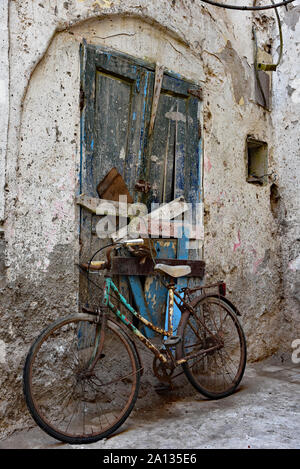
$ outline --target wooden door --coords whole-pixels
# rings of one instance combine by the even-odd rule
[[[194,204],[199,200],[201,183],[199,141],[199,99],[194,96],[197,86],[170,73],[164,74],[152,137],[148,139],[148,134],[155,77],[155,68],[134,58],[91,45],[83,45],[82,50],[81,91],[82,114],[81,123],[81,145],[82,155],[80,183],[80,192],[92,197],[98,197],[96,188],[99,183],[114,166],[123,177],[134,201],[141,200],[141,194],[134,189],[139,180],[148,181],[152,187],[144,199],[150,211],[152,203],[166,203],[181,195]],[[129,278],[129,282],[133,295],[142,314],[146,315],[158,325],[162,325],[167,296],[166,291],[157,280],[152,277],[141,280]],[[108,240],[98,240],[95,227],[100,218],[82,209],[80,225],[81,251],[81,260],[87,261],[102,244],[108,244]],[[156,240],[158,257],[188,257],[182,242],[172,239]]]

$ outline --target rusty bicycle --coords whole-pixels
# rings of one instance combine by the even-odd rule
[[[242,379],[246,363],[246,339],[238,319],[239,311],[225,296],[225,284],[221,282],[214,285],[218,290],[213,293],[206,293],[208,286],[184,288],[177,292],[174,279],[187,275],[190,271],[188,265],[172,266],[156,262],[154,269],[166,282],[169,294],[166,330],[156,326],[146,319],[127,302],[114,283],[109,272],[111,250],[121,246],[131,246],[144,243],[143,239],[123,241],[106,246],[107,254],[106,261],[89,261],[88,270],[106,270],[104,292],[101,305],[96,308],[81,307],[83,312],[59,319],[44,330],[30,348],[24,365],[23,386],[27,406],[35,422],[47,433],[58,440],[72,444],[91,443],[111,435],[125,422],[132,410],[138,397],[140,381],[143,371],[142,360],[134,339],[140,341],[154,354],[153,372],[164,383],[170,383],[175,369],[180,366],[190,382],[200,393],[211,399],[220,399],[233,393]],[[160,347],[156,345],[140,331],[114,303],[113,298],[117,299],[134,317],[161,337]],[[173,330],[172,317],[175,302],[182,313],[177,330]],[[198,291],[200,295],[191,299],[191,295]]]

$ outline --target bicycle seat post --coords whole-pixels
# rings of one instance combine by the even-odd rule
[[[169,296],[168,315],[168,331],[172,337],[173,334],[173,322],[174,302],[174,298],[175,282],[173,278],[171,278],[168,286]]]
[[[181,341],[181,337],[176,335],[175,337],[173,334],[173,324],[174,302],[174,292],[176,287],[174,279],[171,277],[168,285],[164,285],[167,287],[169,295],[169,300],[167,313],[168,315],[168,327],[167,329],[168,333],[168,337],[164,339],[163,344],[168,347],[176,345],[177,343]],[[170,356],[173,361],[173,355],[171,354]]]

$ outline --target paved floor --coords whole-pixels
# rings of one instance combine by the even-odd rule
[[[72,446],[61,443],[51,438],[36,427],[30,430],[19,432],[0,442],[0,449],[37,449],[41,448],[54,449],[117,449],[188,449],[211,448],[278,448],[293,449],[300,448],[300,365],[287,364],[283,365],[269,361],[247,366],[246,372],[240,388],[234,395],[218,401],[208,401],[192,391],[184,398],[176,389],[168,395],[160,396],[156,408],[144,406],[132,414],[115,435],[109,438],[90,445],[78,445]]]

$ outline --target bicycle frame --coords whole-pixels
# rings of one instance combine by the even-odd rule
[[[174,294],[180,298],[175,291],[175,284],[171,284],[168,286],[169,294],[168,323],[168,330],[163,329],[156,326],[138,313],[126,300],[115,285],[110,276],[107,275],[105,279],[105,284],[103,300],[103,306],[108,307],[122,322],[126,327],[130,329],[135,336],[163,363],[167,363],[168,360],[165,355],[160,352],[158,348],[137,329],[128,319],[110,300],[109,294],[111,288],[116,295],[118,299],[130,313],[131,313],[147,327],[148,327],[160,335],[171,337],[173,333],[172,321],[174,306]],[[220,346],[214,346],[209,349],[197,352],[194,354],[189,356],[189,359],[195,356],[198,356],[210,351],[216,350]],[[174,365],[176,366],[187,362],[187,359],[183,358],[174,361]],[[177,305],[183,314],[185,308],[178,303]]]
[[[166,364],[167,360],[166,357],[153,345],[151,341],[144,336],[132,323],[110,300],[109,293],[110,295],[110,288],[115,293],[118,299],[124,307],[147,327],[148,327],[157,333],[171,337],[172,333],[156,326],[138,313],[126,300],[122,294],[121,294],[110,276],[106,276],[105,280],[105,284],[103,300],[103,305],[109,308],[122,322],[126,327],[130,329],[135,336],[150,350],[154,353],[157,358]]]

